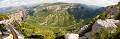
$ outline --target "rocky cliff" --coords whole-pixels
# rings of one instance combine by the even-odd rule
[[[108,33],[116,33],[117,31],[116,29],[119,28],[119,25],[116,25],[120,23],[120,20],[119,20],[120,18],[119,17],[120,17],[119,13],[120,14],[120,2],[117,5],[108,6],[108,7],[106,7],[106,10],[103,13],[102,15],[98,15],[97,18],[95,18],[95,20],[94,20],[95,22],[92,22],[92,24],[90,23],[91,25],[88,24],[88,25],[83,26],[82,28],[80,28],[80,38],[83,38],[84,36],[87,37],[87,38],[92,39],[93,37],[91,37],[92,36],[91,33],[96,33],[97,36],[100,37],[99,39],[101,39],[101,37],[99,35],[101,35],[102,32],[103,31],[103,33],[105,33],[107,34],[110,35],[110,34],[108,34]],[[105,31],[107,30],[108,33],[104,32]],[[104,18],[104,19],[101,19],[101,18]],[[106,37],[107,39],[110,39]],[[104,13],[106,13],[105,15]],[[111,39],[113,39],[112,37]],[[92,29],[90,30],[90,29]],[[81,36],[83,36],[81,37]],[[119,37],[118,37],[119,38]]]
[[[93,17],[97,15],[106,9],[104,8],[106,7],[101,7],[92,5],[88,5],[76,3],[48,3],[50,4],[46,3],[40,6],[38,6],[34,9],[38,12],[40,11],[49,12],[67,12],[72,15],[77,19],[84,18],[89,18]]]
[[[2,31],[1,35],[2,33],[2,39],[24,39],[24,37],[20,32],[15,29],[15,26],[18,26],[21,22],[25,21],[27,16],[27,12],[24,10],[20,10],[19,12],[12,14],[8,16],[9,18],[10,19],[2,20],[1,19],[0,24],[3,25],[4,25],[5,29],[6,30],[7,28],[7,31],[3,31]],[[4,32],[10,32],[12,33],[7,36],[3,35],[7,33]]]

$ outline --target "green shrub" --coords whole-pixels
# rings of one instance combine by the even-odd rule
[[[1,14],[0,15],[0,21],[6,19],[8,19],[8,16]],[[4,25],[0,25],[0,30],[4,30]]]
[[[102,30],[98,33],[92,33],[92,39],[119,39],[120,37],[120,27],[119,27],[116,29],[117,31],[113,33],[111,33],[107,30],[102,28]]]
[[[1,14],[0,15],[0,20],[8,19],[8,16]]]
[[[62,30],[59,30],[59,27],[56,29],[48,27],[44,27],[36,26],[32,26],[25,22],[24,22],[22,23],[21,24],[21,25],[16,27],[16,29],[22,32],[25,36],[26,37],[31,37],[32,35],[36,36],[34,35],[38,36],[40,35],[44,37],[44,39],[55,39],[57,37],[64,35],[66,33]],[[37,37],[39,38],[41,37]]]
[[[98,19],[104,19],[102,20],[109,18],[110,18],[110,14],[105,12],[103,12],[103,13],[99,15]]]

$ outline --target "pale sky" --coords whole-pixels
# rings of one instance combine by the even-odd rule
[[[118,4],[116,3],[120,1],[120,0],[0,0],[0,8],[3,7],[17,6],[28,5],[32,5],[46,3],[50,3],[61,2],[74,3],[80,3],[90,5],[102,6],[106,6]]]

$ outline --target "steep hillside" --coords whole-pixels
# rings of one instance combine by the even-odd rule
[[[88,18],[91,18],[95,16],[104,10],[104,8],[96,7],[98,6],[93,6],[89,7],[88,5],[77,4],[73,4],[71,3],[72,4],[64,3],[55,3],[51,4],[45,3],[46,4],[36,6],[29,9],[28,11],[32,11],[28,14],[31,16],[28,16],[28,18],[26,22],[21,24],[18,28],[17,26],[17,29],[24,33],[25,36],[28,37],[33,36],[31,35],[36,35],[38,36],[42,34],[43,37],[44,35],[45,39],[52,38],[50,39],[54,39],[56,37],[62,36],[63,34],[68,33],[72,33],[70,32],[77,33],[78,33],[79,28],[88,23],[90,22],[88,21],[92,21]],[[88,19],[90,20],[85,20]],[[45,34],[48,33],[50,34]],[[37,33],[34,33],[35,32]],[[49,37],[50,36],[52,37]]]
[[[50,25],[48,26],[53,25],[59,25],[64,26],[62,25],[66,26],[64,25],[68,26],[68,24],[71,25],[75,24],[73,23],[75,22],[79,22],[80,19],[86,19],[84,20],[88,19],[92,19],[91,18],[96,16],[101,13],[101,12],[105,10],[105,8],[104,7],[100,7],[91,5],[87,5],[74,3],[47,3],[33,7],[29,9],[30,11],[29,15],[31,15],[30,18],[32,20],[28,21],[29,23],[36,22],[34,23],[39,23],[39,25]],[[38,21],[33,21],[36,20]]]
[[[95,39],[119,39],[120,37],[119,38],[120,34],[119,36],[120,32],[120,17],[119,19],[120,15],[120,2],[116,5],[114,5],[106,7],[106,10],[101,14],[95,17],[93,21],[87,25],[83,26],[80,30],[80,34],[81,38],[86,37],[86,38]],[[89,24],[90,24],[90,25],[89,26]],[[91,34],[91,35],[90,36],[90,34]],[[84,37],[84,35],[85,35],[85,36]]]
[[[120,32],[120,2],[116,5],[108,6],[104,12],[103,14],[105,15],[101,15],[101,17],[100,16],[99,20],[97,20],[98,22],[95,22],[99,24],[96,26],[99,26],[100,24],[98,23],[101,23],[101,27],[102,26],[105,27],[100,30],[99,28],[100,31],[99,34],[101,36],[93,38],[96,39],[96,38],[103,39],[119,39],[120,37],[119,38],[120,34],[119,36]],[[99,21],[100,19],[102,17],[103,18],[102,21]],[[93,34],[96,36],[97,36],[97,34]],[[104,14],[105,12],[106,14]],[[105,23],[106,22],[108,23]],[[94,27],[94,29],[95,29],[95,28]]]
[[[36,8],[35,10],[37,10],[37,12],[42,10],[44,12],[67,12],[75,17],[75,19],[85,18],[89,18],[93,17],[97,15],[101,12],[104,11],[105,8],[104,7],[100,7],[92,5],[79,4],[75,3],[56,3],[50,4],[47,3],[43,4],[43,5]],[[91,16],[91,14],[92,14],[92,15]]]
[[[106,18],[110,18],[118,20],[120,19],[119,16],[120,18],[120,3],[116,4],[118,5],[114,5],[106,7],[106,9],[103,13],[107,14],[106,15],[106,16],[103,17]]]
[[[90,24],[89,24],[91,28],[91,24],[93,25],[93,24],[96,20],[94,19],[100,19],[104,17],[106,18],[106,12],[105,14],[101,14],[101,11],[102,13],[105,9],[105,7],[100,7],[91,5],[87,5],[75,3],[45,3],[45,4],[29,7],[24,7],[24,10],[25,8],[28,12],[27,14],[29,15],[26,21],[27,22],[22,22],[18,27],[17,25],[16,29],[22,32],[26,38],[33,38],[31,37],[36,38],[44,39],[42,38],[47,39],[54,39],[61,38],[61,36],[65,35],[67,33],[79,33],[79,28],[84,27],[84,25],[88,24],[88,23],[92,23]],[[17,9],[14,9],[14,11],[17,11]],[[95,16],[99,15],[98,18]],[[92,30],[90,29],[86,31],[89,32],[89,30]],[[14,19],[14,14],[13,17]],[[95,17],[97,18],[92,18]],[[85,27],[86,29],[86,26]],[[83,30],[84,32],[84,29]]]

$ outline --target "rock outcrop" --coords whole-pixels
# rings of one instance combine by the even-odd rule
[[[70,33],[72,34],[67,34],[65,35],[65,39],[79,39],[79,35],[77,34],[76,34]]]
[[[120,22],[119,20],[110,19],[106,19],[104,20],[98,19],[94,25],[93,24],[92,31],[94,32],[98,32],[102,29],[100,28],[107,28],[107,29],[112,31],[113,30],[117,28],[117,25],[116,24]]]
[[[9,16],[9,19],[0,21],[0,25],[1,24],[5,25],[6,29],[11,31],[8,31],[12,33],[8,36],[2,36],[3,39],[24,39],[24,37],[20,32],[15,29],[15,26],[19,25],[21,22],[25,21],[25,20],[27,16],[27,11],[23,10],[22,10],[17,13],[13,14]]]

